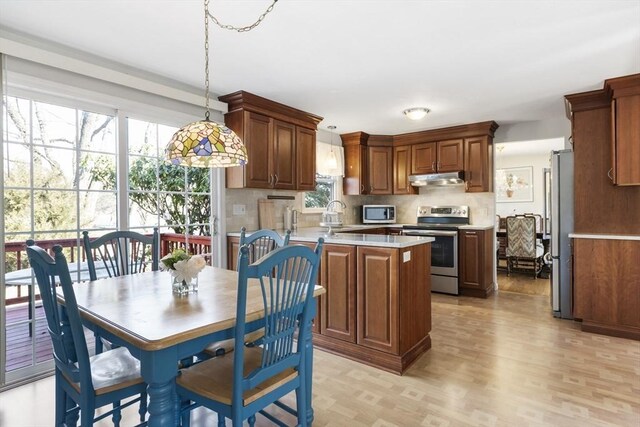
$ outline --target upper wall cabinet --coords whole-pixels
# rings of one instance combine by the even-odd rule
[[[268,188],[306,191],[315,189],[315,149],[317,125],[323,118],[318,116],[280,104],[244,91],[239,91],[234,93],[222,96],[218,99],[229,104],[229,112],[225,114],[225,124],[234,131],[243,141],[248,151],[248,163],[243,167],[226,168],[226,188]]]
[[[615,185],[625,186],[630,185],[640,185],[640,74],[608,80],[605,87],[609,87],[612,94],[611,108],[612,132],[612,163],[610,177]]]
[[[345,178],[343,182],[345,195],[375,194],[417,194],[417,189],[409,184],[409,175],[464,171],[467,192],[493,192],[493,137],[498,125],[492,121],[392,136],[370,135],[363,132],[357,132],[341,135],[345,153]]]
[[[464,169],[463,154],[464,150],[463,145],[463,139],[454,139],[450,140],[417,144],[412,146],[412,158],[413,162],[411,172],[413,175],[462,171]]]

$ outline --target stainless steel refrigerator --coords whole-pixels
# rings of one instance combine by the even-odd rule
[[[573,232],[574,226],[574,159],[572,150],[561,150],[551,152],[550,204],[551,206],[550,219],[551,259],[552,264],[551,279],[551,305],[554,316],[566,319],[572,319],[571,253],[569,234]]]

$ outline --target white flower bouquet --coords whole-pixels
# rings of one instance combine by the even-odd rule
[[[160,266],[161,270],[170,272],[174,279],[174,284],[180,284],[183,286],[188,288],[191,283],[195,280],[200,272],[204,269],[206,262],[202,255],[191,255],[182,249],[177,249],[160,259]]]

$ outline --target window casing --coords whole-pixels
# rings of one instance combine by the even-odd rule
[[[307,192],[303,193],[303,204],[302,213],[317,213],[324,212],[328,203],[333,200],[341,200],[342,192],[340,188],[342,181],[341,177],[333,176],[329,176],[316,174],[316,190],[312,192]]]

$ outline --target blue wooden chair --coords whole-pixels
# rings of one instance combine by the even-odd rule
[[[115,277],[142,272],[148,270],[157,271],[159,267],[160,245],[158,228],[154,228],[153,236],[149,236],[130,231],[118,231],[110,232],[93,240],[89,236],[88,231],[83,231],[83,244],[86,257],[90,280],[97,280],[98,276],[103,277]],[[108,346],[112,345],[96,334],[95,345],[95,353],[101,353],[105,344]],[[101,274],[97,275],[99,269]]]
[[[97,421],[112,414],[114,426],[118,426],[121,418],[121,409],[140,401],[140,420],[144,422],[147,408],[146,386],[140,375],[140,363],[124,348],[120,348],[89,357],[84,331],[78,309],[66,259],[59,245],[54,246],[55,260],[43,249],[35,245],[33,240],[27,240],[27,254],[39,288],[52,341],[55,366],[55,426],[75,426],[79,416],[82,427],[91,426]],[[63,291],[65,304],[63,306],[56,297],[56,276]],[[112,403],[114,408],[95,418],[95,409]],[[119,401],[137,395],[139,396],[123,404]]]
[[[278,425],[285,425],[262,409],[273,403],[297,415],[299,425],[306,426],[306,405],[305,346],[294,342],[295,336],[304,337],[310,334],[312,298],[318,272],[323,240],[320,238],[315,250],[299,245],[288,246],[277,249],[253,264],[249,264],[249,247],[245,245],[240,248],[239,275],[235,337],[235,349],[232,353],[210,359],[182,370],[176,381],[177,391],[182,400],[192,402],[183,411],[182,426],[189,426],[189,410],[199,406],[204,406],[218,413],[218,426],[225,426],[225,418],[230,418],[234,426],[241,426],[243,421],[247,418],[251,427],[255,422],[255,414],[259,412]],[[262,294],[265,313],[264,336],[257,346],[250,347],[244,346],[247,291],[250,279],[258,279]],[[294,390],[296,391],[297,410],[288,407],[277,400]],[[253,280],[250,286],[259,286]]]
[[[248,249],[249,259],[249,263],[251,264],[259,260],[275,249],[289,245],[290,234],[291,230],[286,230],[284,238],[273,230],[268,229],[264,229],[251,233],[248,237],[246,234],[246,227],[241,227],[240,246],[246,245]],[[234,339],[230,339],[212,343],[206,347],[202,355],[205,358],[217,356],[233,351],[234,347]],[[248,333],[244,341],[250,345],[261,338],[265,332],[261,329]],[[240,257],[240,252],[237,257]]]
[[[158,228],[154,228],[153,236],[149,236],[130,231],[114,231],[101,236],[93,240],[90,239],[88,231],[83,231],[83,244],[87,260],[90,280],[97,280],[97,268],[103,269],[108,277],[114,277],[142,272],[148,270],[157,271],[159,267],[160,245]]]
[[[241,246],[246,245],[249,250],[249,263],[251,264],[259,260],[275,249],[281,247],[287,246],[289,242],[291,230],[286,230],[284,238],[273,230],[268,229],[264,229],[256,231],[247,236],[245,227],[241,227],[241,232],[239,245]]]

